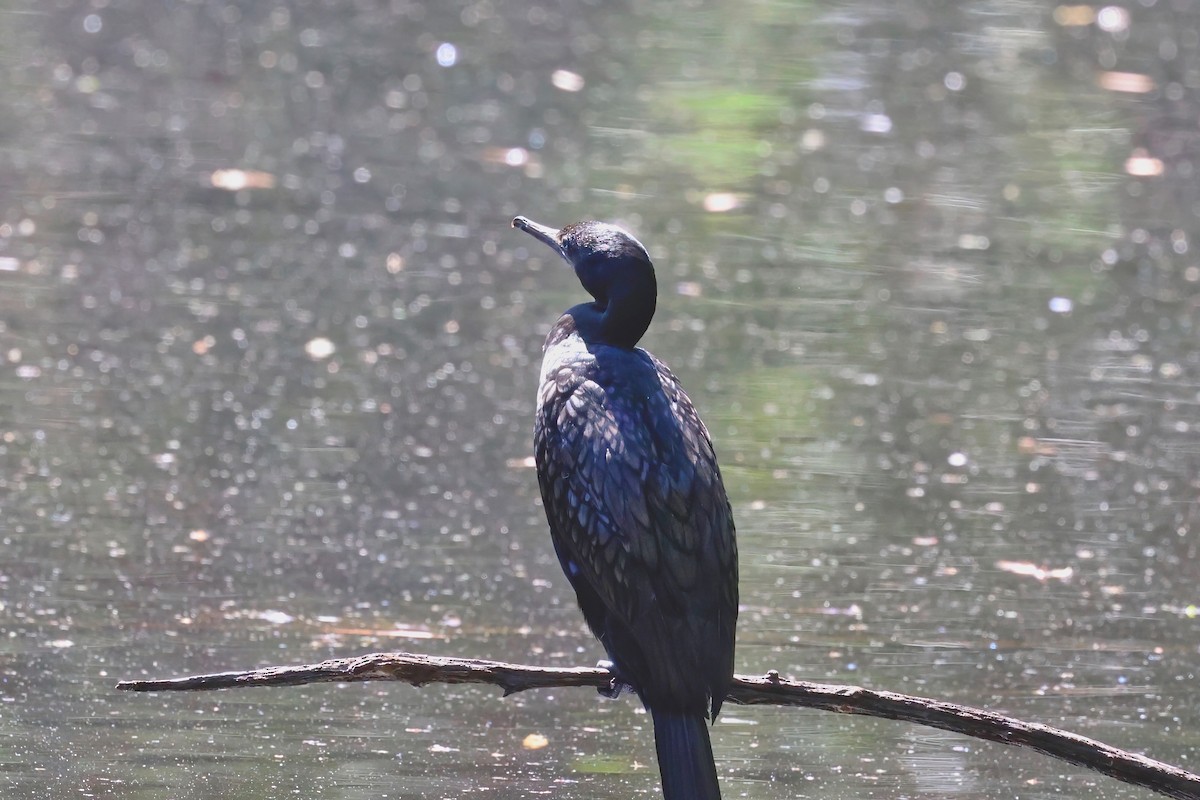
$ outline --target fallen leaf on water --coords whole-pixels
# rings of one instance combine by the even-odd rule
[[[1066,567],[1050,569],[1036,565],[1030,562],[998,561],[995,565],[997,569],[1021,576],[1030,577],[1040,581],[1045,581],[1051,579],[1066,581],[1072,578],[1074,572],[1073,567]]]
[[[528,750],[538,750],[546,747],[549,743],[548,738],[542,734],[532,733],[523,738],[522,746]]]

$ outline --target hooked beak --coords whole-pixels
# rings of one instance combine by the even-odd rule
[[[565,258],[565,254],[558,239],[558,230],[549,227],[535,222],[523,216],[518,216],[512,220],[512,227],[523,231],[546,244]]]

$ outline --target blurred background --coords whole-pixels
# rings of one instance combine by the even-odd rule
[[[306,662],[391,649],[558,665],[591,665],[601,657],[553,556],[531,464],[531,431],[541,340],[559,313],[584,297],[570,269],[508,223],[516,212],[555,226],[590,217],[623,223],[649,246],[660,276],[659,315],[644,343],[678,372],[712,431],[737,517],[742,565],[738,668],[933,696],[1050,723],[1188,768],[1200,743],[1197,528],[1200,517],[1200,261],[1190,242],[1200,231],[1200,9],[1178,0],[1056,6],[1022,0],[414,1],[20,0],[0,3],[0,785],[4,797],[259,798],[658,797],[650,722],[628,695],[613,703],[580,689],[502,697],[494,688],[366,684],[184,695],[116,693],[116,680]],[[726,707],[713,735],[726,798],[1146,797],[1150,794],[1036,755],[908,725],[792,709]]]

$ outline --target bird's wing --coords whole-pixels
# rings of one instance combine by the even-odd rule
[[[732,517],[710,439],[689,399],[666,367],[654,362],[656,380],[621,384],[619,376],[609,376],[605,387],[569,368],[547,378],[541,399],[535,439],[539,478],[555,542],[573,584],[583,580],[645,651],[645,657],[711,669],[714,656],[732,672],[733,629],[737,606],[737,569]]]

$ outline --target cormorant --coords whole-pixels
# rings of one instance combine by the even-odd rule
[[[535,427],[535,457],[540,489],[558,559],[575,592],[587,623],[606,649],[618,685],[632,686],[652,715],[665,800],[719,800],[720,795],[707,724],[716,717],[732,679],[738,595],[737,558],[733,518],[708,431],[674,375],[663,362],[636,344],[649,326],[656,307],[656,278],[648,252],[634,237],[616,226],[592,220],[568,225],[558,231],[518,216],[511,224],[550,246],[568,262],[594,301],[573,306],[560,317],[545,341]]]

